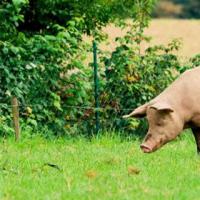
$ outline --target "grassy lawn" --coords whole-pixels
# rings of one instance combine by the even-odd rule
[[[135,140],[123,140],[118,136],[112,136],[106,135],[94,138],[90,141],[82,138],[78,139],[63,139],[49,140],[39,137],[35,137],[31,139],[23,139],[19,143],[15,143],[12,139],[1,140],[0,145],[0,199],[3,200],[35,200],[39,199],[62,200],[69,199],[78,200],[78,199],[125,200],[133,199],[140,200],[160,200],[165,199],[190,200],[200,199],[200,157],[197,156],[193,137],[185,134],[183,137],[167,145],[160,150],[152,154],[143,154],[139,148],[139,141]]]

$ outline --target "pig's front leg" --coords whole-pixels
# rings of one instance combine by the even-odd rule
[[[200,154],[200,128],[198,127],[194,128],[192,128],[192,131],[194,135],[197,147],[197,153]]]

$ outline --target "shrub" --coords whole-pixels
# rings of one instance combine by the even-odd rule
[[[0,37],[0,68],[1,72],[0,79],[1,84],[0,88],[1,104],[5,105],[1,108],[2,112],[6,117],[10,110],[10,98],[16,96],[20,103],[20,117],[24,119],[30,126],[37,128],[44,126],[44,124],[55,131],[55,134],[60,134],[66,131],[65,127],[68,122],[65,117],[70,115],[74,119],[84,114],[80,112],[81,111],[65,107],[72,105],[77,106],[83,103],[90,104],[89,100],[91,97],[86,95],[90,88],[87,83],[91,76],[89,71],[83,63],[88,48],[81,40],[81,33],[74,24],[78,21],[69,21],[67,29],[57,24],[51,25],[56,34],[52,34],[21,32],[18,31],[19,23],[24,21],[21,9],[27,5],[27,1],[13,1],[13,3],[7,3],[5,0],[1,5],[0,13],[2,20],[2,33]]]
[[[32,0],[3,0],[0,4],[0,14],[1,24],[0,29],[1,33],[0,38],[0,83],[1,81],[0,92],[1,102],[4,105],[1,110],[2,114],[5,115],[10,123],[10,118],[6,116],[10,113],[10,98],[16,96],[20,103],[20,116],[31,128],[40,128],[46,126],[58,134],[80,130],[92,130],[93,122],[93,110],[89,109],[76,109],[81,106],[93,107],[92,78],[92,70],[85,65],[85,61],[89,48],[82,40],[82,33],[93,34],[97,39],[101,28],[120,15],[116,13],[120,10],[134,18],[140,10],[140,23],[148,21],[143,19],[145,14],[150,12],[154,0],[149,1],[143,0],[136,2],[132,0],[124,1],[117,1],[97,0],[93,1],[83,0],[79,1],[67,0],[62,0],[54,1],[48,0],[44,1],[40,0],[36,1]]]
[[[88,53],[92,49],[82,39],[82,34],[86,32],[93,35],[98,40],[101,33],[100,29],[108,23],[114,17],[113,10],[117,10],[122,7],[121,1],[90,1],[88,5],[84,4],[88,1],[84,0],[79,2],[66,0],[52,1],[34,1],[18,0],[8,1],[4,0],[0,5],[1,32],[0,39],[0,80],[1,84],[0,89],[0,99],[3,104],[9,105],[11,97],[16,96],[20,103],[20,110],[21,118],[29,128],[34,129],[48,128],[56,135],[81,132],[87,133],[92,131],[94,126],[93,91],[93,78],[92,74],[93,70],[85,64]],[[185,70],[188,66],[181,66],[177,57],[173,52],[179,49],[180,44],[179,41],[175,40],[167,46],[156,46],[147,48],[143,54],[140,48],[141,42],[148,42],[150,39],[142,34],[149,21],[152,7],[154,1],[141,0],[131,6],[130,5],[134,1],[126,1],[124,9],[131,12],[129,13],[135,19],[130,29],[125,37],[117,39],[118,45],[115,50],[109,56],[102,52],[100,66],[100,106],[103,107],[100,118],[102,127],[129,130],[135,129],[139,127],[145,127],[144,123],[140,123],[135,120],[126,121],[121,119],[121,116],[136,107],[151,99],[166,87],[176,76],[181,71]],[[5,117],[0,128],[1,130],[11,132],[8,125],[11,121],[9,116],[10,106],[1,106],[1,112]],[[198,56],[191,60],[192,66],[196,66],[199,61]],[[26,18],[30,13],[30,21]]]
[[[101,105],[106,109],[102,114],[102,127],[113,127],[128,130],[137,128],[145,123],[140,124],[137,120],[123,121],[121,116],[129,112],[138,106],[147,102],[157,95],[172,82],[179,73],[181,65],[177,57],[173,52],[178,50],[180,46],[180,41],[175,40],[166,46],[161,45],[147,48],[144,53],[141,53],[140,48],[140,43],[148,40],[139,30],[137,24],[133,24],[133,29],[123,38],[118,38],[119,44],[109,58],[107,55],[102,58],[106,64],[106,70],[101,79],[104,80],[101,93]]]

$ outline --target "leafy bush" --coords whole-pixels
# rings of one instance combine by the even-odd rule
[[[110,22],[117,18],[128,17],[134,17],[137,12],[137,4],[141,5],[149,5],[145,8],[148,9],[154,4],[155,0],[149,0],[151,1],[144,0],[140,0],[136,2],[135,0],[111,0],[78,0],[80,1],[72,0],[58,0],[54,1],[50,0],[28,0],[13,0],[13,2],[21,2],[29,4],[23,9],[24,21],[21,20],[19,24],[18,30],[22,31],[26,30],[27,31],[35,32],[41,31],[48,32],[52,32],[52,25],[57,24],[66,27],[70,24],[68,22],[75,24],[79,31],[84,33],[91,34],[104,26]],[[78,24],[74,22],[78,20]]]
[[[22,42],[20,46],[15,46],[7,42],[2,42],[2,47],[0,53],[1,60],[0,61],[1,74],[0,81],[2,83],[0,93],[1,91],[1,102],[9,104],[11,96],[16,96],[22,105],[28,105],[22,109],[22,117],[26,118],[28,122],[37,127],[37,123],[42,124],[50,125],[59,131],[61,127],[64,128],[66,121],[64,117],[68,112],[72,117],[76,113],[70,113],[70,109],[63,109],[63,107],[72,105],[75,106],[81,105],[84,101],[87,105],[87,101],[92,97],[85,95],[90,88],[87,84],[90,78],[88,70],[84,67],[82,61],[86,55],[80,54],[85,47],[81,45],[78,42],[76,38],[70,36],[70,33],[63,31],[56,36],[48,35],[43,36],[39,35],[36,35],[30,38],[23,37],[24,43]],[[76,111],[79,116],[80,113]]]
[[[0,14],[1,24],[0,29],[1,33],[0,38],[0,68],[1,72],[0,79],[1,84],[0,91],[1,104],[5,105],[0,108],[2,113],[10,123],[10,116],[9,118],[10,108],[6,105],[10,105],[10,98],[16,96],[20,103],[20,116],[30,127],[34,128],[49,127],[56,134],[81,130],[92,130],[93,122],[93,110],[86,107],[93,107],[92,78],[92,70],[85,65],[85,60],[90,49],[82,40],[82,33],[88,33],[97,36],[100,29],[108,23],[119,16],[119,10],[131,16],[135,17],[139,14],[138,20],[142,23],[145,15],[150,12],[154,0],[149,1],[143,0],[136,2],[132,0],[124,1],[117,1],[99,0],[93,1],[83,0],[79,1],[69,0],[61,0],[55,1],[47,0],[43,1],[25,0],[3,0],[0,4]],[[81,106],[85,106],[87,109],[76,109]]]
[[[181,65],[177,57],[173,52],[179,49],[180,45],[180,41],[175,40],[166,46],[161,45],[147,48],[144,53],[141,53],[140,48],[140,43],[149,40],[145,38],[141,32],[137,32],[138,28],[138,24],[133,24],[132,30],[123,38],[118,38],[119,45],[109,58],[106,56],[102,58],[105,62],[107,67],[105,74],[102,78],[105,81],[102,87],[101,98],[101,104],[105,109],[107,111],[102,113],[102,123],[104,127],[111,127],[129,129],[135,128],[142,124],[135,120],[130,120],[129,122],[122,120],[122,115],[129,112],[138,106],[147,102],[157,95],[169,85],[179,73],[180,67]]]
[[[4,105],[1,109],[5,116],[10,112],[10,98],[16,96],[20,103],[20,113],[22,118],[32,127],[38,128],[42,126],[47,126],[54,130],[55,134],[59,134],[65,132],[68,121],[68,115],[72,118],[77,118],[84,114],[77,110],[66,107],[71,105],[76,106],[82,105],[82,103],[89,104],[91,96],[87,96],[87,92],[91,90],[89,84],[90,76],[91,71],[85,67],[84,62],[88,48],[81,40],[81,32],[78,30],[73,22],[69,22],[67,29],[55,23],[52,27],[55,31],[55,34],[50,34],[22,32],[18,32],[19,23],[24,21],[22,11],[23,6],[28,5],[26,1],[13,1],[13,3],[7,3],[5,0],[1,5],[0,12],[3,26],[2,33],[0,37],[0,67],[1,73],[0,80],[1,84],[0,89],[0,102]]]
[[[7,132],[12,132],[9,128],[11,119],[9,115],[10,111],[10,98],[16,96],[20,103],[20,117],[29,129],[51,129],[51,133],[58,135],[65,133],[92,132],[94,125],[94,116],[93,83],[92,69],[86,64],[88,60],[87,56],[91,49],[82,39],[83,33],[93,34],[98,40],[101,28],[113,19],[120,16],[115,12],[123,8],[134,18],[134,22],[130,30],[125,37],[117,39],[119,44],[113,53],[107,55],[101,51],[100,86],[100,106],[104,108],[101,113],[101,126],[107,128],[122,128],[129,130],[144,125],[135,120],[127,121],[122,120],[121,116],[141,104],[151,99],[166,87],[176,76],[179,72],[185,70],[187,66],[182,67],[173,51],[179,48],[180,43],[176,40],[166,46],[158,46],[150,47],[142,54],[140,47],[141,43],[150,40],[143,33],[148,24],[154,0],[128,1],[111,1],[104,0],[92,1],[83,0],[79,1],[62,0],[56,1],[15,0],[11,1],[3,0],[0,6],[1,31],[0,40],[0,93],[1,113],[4,117],[0,129]],[[191,62],[195,65],[200,61],[196,56]]]

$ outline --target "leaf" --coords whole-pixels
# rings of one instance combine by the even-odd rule
[[[62,31],[64,32],[60,32],[58,35],[59,37],[63,37],[67,39],[71,38],[71,37],[68,31]]]
[[[85,173],[85,174],[88,178],[93,179],[97,177],[97,172],[93,170],[90,170]]]
[[[5,94],[10,97],[11,96],[11,92],[8,90],[6,90]]]
[[[36,120],[34,119],[28,118],[27,123],[33,126],[33,127],[37,127],[38,124]],[[31,117],[32,117],[32,116],[31,115]]]
[[[8,54],[8,50],[9,51],[7,47],[4,47],[2,50],[4,54]]]
[[[131,175],[138,175],[140,172],[140,170],[132,166],[128,166],[128,174]]]
[[[16,47],[12,46],[13,47],[10,47],[11,52],[13,52],[13,54],[17,55],[19,51],[20,50]]]
[[[53,106],[59,110],[62,110],[60,102],[61,101],[55,100],[53,104],[55,105]]]
[[[26,110],[28,114],[32,114],[32,108],[30,107],[26,107]]]
[[[68,22],[68,25],[72,27],[76,26],[75,25],[75,21],[72,21],[72,20]]]
[[[28,0],[12,0],[13,4],[17,7],[18,7],[22,4],[27,4],[28,2]]]

